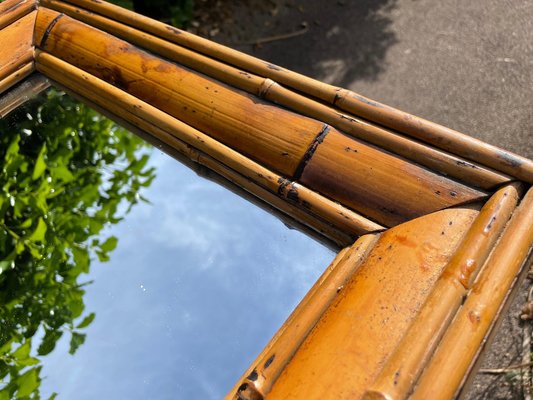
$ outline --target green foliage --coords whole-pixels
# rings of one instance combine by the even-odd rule
[[[96,258],[105,262],[118,243],[115,237],[102,238],[106,226],[119,222],[132,206],[140,200],[139,189],[149,185],[155,176],[153,169],[147,167],[148,157],[140,140],[92,110],[57,91],[51,90],[38,101],[32,101],[0,122],[0,399],[39,399],[40,363],[34,354],[42,356],[51,352],[64,334],[70,339],[70,353],[74,354],[84,342],[86,335],[82,331],[95,319],[95,313],[85,314],[83,274],[89,272],[91,260]]]
[[[194,0],[153,0],[149,1],[143,0],[111,0],[111,2],[120,6],[135,11],[139,13],[162,21],[173,25],[180,28],[186,27],[193,17],[194,5]]]

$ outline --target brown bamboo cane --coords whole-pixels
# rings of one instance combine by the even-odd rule
[[[398,134],[342,113],[317,101],[290,91],[271,80],[248,73],[190,50],[105,17],[57,0],[41,0],[42,5],[61,12],[163,56],[233,86],[259,96],[305,115],[325,122],[347,133],[400,155],[436,171],[484,189],[491,189],[511,179],[507,176],[437,149],[406,138]]]
[[[301,92],[320,99],[355,115],[408,135],[447,151],[533,184],[533,161],[442,126],[366,98],[351,91],[332,86],[261,60],[224,46],[137,14],[133,12],[100,0],[68,0],[68,2],[95,12],[201,53],[261,76],[266,77]]]
[[[508,221],[516,206],[520,188],[520,184],[512,184],[504,187],[494,194],[485,205],[465,236],[462,242],[435,285],[420,312],[376,380],[365,394],[365,399],[399,399],[406,398],[410,389],[423,368],[458,309],[479,269],[484,263]]]
[[[128,43],[69,17],[41,7],[37,19],[35,40],[41,48],[115,85],[153,105],[276,171],[287,176],[292,177],[306,151],[323,128],[323,123],[291,112],[178,65],[145,52]]]
[[[29,13],[36,8],[37,0],[6,0],[0,4],[0,30],[14,22]]]
[[[33,60],[20,68],[3,79],[0,80],[0,94],[4,92],[28,76],[34,71],[34,65]]]
[[[104,107],[119,107],[119,112],[114,113],[120,115],[120,109],[125,110],[130,114],[138,118],[138,123],[145,121],[147,125],[156,126],[162,131],[169,132],[177,138],[207,154],[225,165],[241,174],[248,180],[254,182],[272,193],[278,193],[279,188],[282,177],[263,167],[235,151],[195,129],[173,118],[167,114],[107,83],[51,55],[36,51],[36,68],[66,86],[75,85],[84,89],[88,97],[92,92],[101,93],[101,97],[108,100]],[[358,236],[370,232],[384,230],[382,226],[374,223],[360,216],[348,209],[319,195],[313,193],[305,187],[300,187],[299,194],[304,208],[352,235]]]
[[[363,262],[378,239],[379,235],[365,235],[357,240],[343,256],[339,255],[323,274],[297,307],[277,334],[252,364],[250,368],[241,379],[229,393],[225,399],[239,399],[248,396],[258,395],[264,398],[296,351],[336,296],[341,292],[344,286]]]
[[[476,209],[454,208],[433,213],[387,230],[382,234],[366,259],[325,312],[319,322],[307,337],[266,396],[268,400],[286,399],[303,400],[336,399],[359,399],[379,373],[389,354],[394,350],[425,300],[443,268],[447,263],[478,213]]]
[[[327,193],[340,194],[349,186],[349,194],[361,194],[357,187],[371,187],[368,193],[375,192],[371,197],[381,199],[386,203],[377,207],[366,207],[367,215],[381,223],[389,225],[449,206],[479,199],[487,194],[437,175],[384,151],[374,149],[354,139],[348,141],[347,146],[361,150],[360,160],[368,160],[369,164],[359,162],[360,170],[343,170],[347,180],[343,182],[334,176],[327,182],[311,171],[316,169],[314,150],[318,145],[318,155],[326,144],[320,145],[322,135],[327,127],[319,122],[260,101],[252,96],[220,84],[176,65],[144,52],[125,42],[71,18],[46,9],[40,9],[36,29],[36,40],[44,48],[65,60],[74,64],[139,97],[267,166],[286,175],[298,177],[305,166],[306,185],[312,189],[327,188]],[[358,161],[345,156],[347,147],[342,149],[334,146],[335,155],[353,163]],[[394,200],[388,195],[392,186],[395,190],[395,206],[387,205]],[[421,197],[424,202],[412,202],[413,197]],[[348,201],[345,205],[362,204]],[[389,169],[389,165],[395,165],[396,169]],[[295,193],[289,190],[288,195]]]
[[[33,44],[33,29],[35,25],[37,11],[33,11],[17,20],[0,31],[0,79],[4,79],[26,65],[32,62],[34,49]]]
[[[475,360],[479,354],[480,348],[511,288],[533,245],[533,187],[528,192],[513,215],[501,238],[488,259],[466,300],[442,339],[435,353],[420,378],[412,396],[412,400],[425,399],[451,399],[462,384]]]
[[[33,74],[18,85],[7,92],[0,97],[0,118],[3,118],[18,107],[30,100],[35,96],[49,87],[49,80],[41,74]]]

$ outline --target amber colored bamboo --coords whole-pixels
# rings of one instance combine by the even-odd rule
[[[33,60],[33,29],[35,22],[37,12],[33,11],[9,25],[0,31],[0,79],[4,79],[29,63]]]
[[[274,337],[271,342],[253,363],[251,369],[244,375],[236,386],[228,394],[227,399],[239,399],[246,396],[259,395],[263,398],[269,391],[285,367],[306,337],[336,296],[341,292],[344,286],[362,263],[378,239],[378,235],[366,235],[359,239],[342,258],[338,256],[300,303],[280,330],[279,334]]]
[[[244,92],[232,88],[166,60],[143,51],[130,44],[69,17],[48,9],[40,8],[37,20],[35,39],[42,49],[118,87],[177,118],[272,169],[291,178],[308,148],[323,128],[324,124],[281,108]]]
[[[327,102],[355,115],[408,135],[478,163],[526,181],[533,184],[533,161],[501,149],[442,126],[366,98],[353,92],[330,85],[280,67],[189,33],[137,14],[133,12],[100,0],[68,0],[68,2],[95,12],[170,41],[261,76],[270,78],[277,82]]]
[[[187,123],[243,154],[288,177],[298,179],[303,167],[308,188],[322,192],[322,187],[329,189],[340,185],[350,187],[350,194],[360,195],[356,187],[373,185],[370,191],[378,193],[373,197],[384,199],[384,205],[364,204],[366,215],[381,224],[395,223],[449,206],[484,197],[484,193],[439,176],[415,165],[402,161],[386,152],[372,150],[368,145],[354,141],[353,146],[373,152],[372,165],[366,165],[364,171],[374,171],[370,176],[356,171],[347,182],[340,182],[333,176],[329,186],[307,171],[314,165],[315,157],[304,167],[318,145],[318,154],[324,145],[320,145],[322,134],[329,128],[322,123],[261,101],[256,97],[229,88],[162,59],[148,54],[131,45],[73,19],[47,9],[40,9],[36,27],[36,40],[46,50],[66,61],[93,74]],[[391,186],[395,188],[399,204],[397,214],[390,218],[390,190]],[[341,202],[352,199],[338,198],[334,194],[333,199]],[[412,202],[414,196],[421,196],[421,202]],[[344,203],[349,206],[362,204],[348,201]],[[342,194],[342,190],[322,193]],[[289,191],[286,196],[295,195],[295,191]],[[397,170],[387,169],[391,165],[396,166]],[[376,177],[376,181],[371,183],[372,177]],[[355,207],[356,211],[364,209]]]
[[[478,213],[476,209],[457,208],[440,211],[392,228],[383,233],[365,260],[329,307],[293,357],[266,397],[270,400],[285,399],[298,400],[333,399],[344,400],[360,398],[378,374],[386,359],[399,342],[426,298],[430,290]]]
[[[29,13],[36,8],[36,0],[6,0],[0,4],[0,30],[14,22]]]
[[[411,399],[449,399],[453,397],[464,381],[479,352],[481,346],[493,323],[533,245],[533,187],[526,195],[512,217],[502,236],[487,261],[482,271],[463,305],[445,334],[436,351],[420,378]]]
[[[379,375],[365,395],[365,399],[401,399],[406,398],[410,389],[423,368],[459,307],[479,269],[485,262],[496,241],[505,227],[517,203],[519,185],[511,184],[497,191],[484,206],[435,285],[422,309]]]
[[[380,223],[390,227],[414,218],[445,208],[486,198],[485,193],[438,175],[406,160],[342,134],[332,128],[318,147],[304,169],[300,181],[303,184]]]
[[[0,118],[4,117],[17,108],[26,102],[30,100],[35,96],[49,87],[49,82],[47,78],[40,74],[33,74],[18,85],[7,92],[0,97]]]
[[[34,65],[33,61],[24,65],[19,69],[6,77],[0,80],[0,94],[4,92],[28,76],[32,73],[34,69]]]
[[[73,90],[77,87],[82,90],[81,94],[94,101],[101,106],[110,108],[112,112],[120,116],[126,112],[131,118],[136,117],[136,124],[146,124],[140,128],[150,131],[151,127],[158,127],[159,131],[165,131],[191,146],[207,154],[242,175],[246,180],[254,182],[272,193],[277,194],[282,180],[281,176],[263,167],[244,156],[197,130],[173,118],[167,114],[107,83],[51,55],[36,51],[36,68],[60,83]],[[308,211],[316,215],[349,234],[358,236],[366,233],[385,229],[380,225],[376,224],[360,216],[348,209],[319,195],[312,193],[308,188],[300,187],[299,194]],[[89,97],[94,94],[99,94],[99,98],[95,100]],[[98,103],[105,100],[105,104]]]
[[[270,79],[257,76],[243,71],[183,47],[102,16],[57,0],[42,0],[41,5],[54,9],[119,37],[214,78],[255,95],[260,96],[295,111],[327,123],[349,134],[367,141],[414,161],[429,168],[467,183],[485,189],[491,189],[511,179],[507,176],[434,148],[406,138],[396,133],[370,124],[364,121],[341,113],[333,108],[282,87]]]

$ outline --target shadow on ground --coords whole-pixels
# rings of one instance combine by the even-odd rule
[[[252,7],[236,7],[234,16],[236,24],[235,30],[216,39],[242,51],[329,83],[345,86],[356,80],[365,80],[374,81],[386,68],[384,61],[388,49],[398,41],[391,29],[390,11],[395,7],[396,0],[378,0],[322,2],[286,1],[277,0]],[[309,61],[309,54],[321,55],[312,62]],[[286,34],[302,33],[291,38],[280,38]],[[266,39],[271,41],[262,45],[253,45]]]

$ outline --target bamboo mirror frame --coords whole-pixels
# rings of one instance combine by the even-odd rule
[[[228,399],[326,398],[445,399],[458,396],[474,370],[480,354],[520,278],[533,243],[533,161],[337,87],[322,83],[99,0],[8,0],[0,4],[0,94],[38,72],[129,127],[167,145],[175,153],[214,172],[303,225],[342,250],[228,395]],[[0,106],[12,107],[23,99],[24,87],[19,85]],[[34,82],[30,90],[46,86]]]

